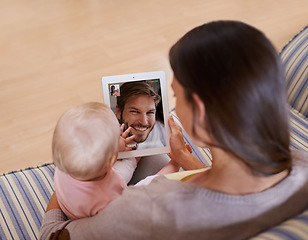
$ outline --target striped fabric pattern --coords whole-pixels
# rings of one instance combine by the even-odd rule
[[[306,118],[300,113],[295,109],[290,108],[290,119],[291,143],[291,147],[292,149],[296,149],[308,151],[308,123],[307,118]]]
[[[308,116],[308,43],[308,26],[298,34],[285,46],[281,52],[280,56],[285,68],[286,80],[288,92],[288,99],[289,103],[292,107],[296,109],[306,117]]]
[[[0,239],[38,239],[40,227],[45,210],[51,196],[54,191],[53,182],[54,164],[44,164],[44,165],[12,172],[0,176]]]
[[[251,240],[288,240],[286,239],[295,240],[307,240],[308,238],[308,210],[305,211],[305,212],[299,215],[294,218],[287,221],[286,221],[280,225],[269,230],[255,237],[251,238]]]

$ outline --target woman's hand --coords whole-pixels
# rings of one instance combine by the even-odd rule
[[[124,125],[125,127],[124,122],[121,126],[120,136],[119,141],[119,152],[125,151],[129,151],[133,149],[132,148],[126,147],[126,143],[127,144],[133,140],[135,136],[136,135],[133,135],[129,137],[128,136],[128,135],[132,128],[130,126],[125,132],[124,129]]]
[[[188,150],[186,146],[186,142],[184,140],[182,132],[182,128],[180,126],[176,125],[171,115],[168,120],[168,123],[171,131],[170,142],[171,151],[169,155],[170,155],[171,158],[175,160],[179,158],[183,154],[187,153]]]
[[[190,145],[186,146],[186,142],[184,140],[182,132],[182,128],[180,126],[176,125],[171,115],[168,119],[168,123],[171,131],[170,142],[171,151],[169,155],[172,160],[178,164],[184,169],[187,170],[191,170],[198,169],[206,167],[206,166],[191,154],[191,149]]]

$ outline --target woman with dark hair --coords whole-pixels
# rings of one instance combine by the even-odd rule
[[[110,95],[113,96],[117,96],[115,97],[120,96],[119,89],[116,89],[114,85],[112,85],[110,89]]]
[[[274,48],[262,33],[257,30],[242,23],[226,22],[217,22],[201,26],[188,33],[173,46],[170,51],[170,61],[174,74],[173,87],[185,93],[176,99],[180,101],[185,100],[189,108],[185,109],[180,103],[175,105],[180,107],[176,112],[181,120],[192,108],[191,119],[194,123],[186,127],[182,121],[184,127],[190,135],[203,144],[222,150],[229,155],[239,160],[244,164],[256,175],[271,175],[290,170],[291,164],[288,112],[284,83],[284,77],[279,58]]]
[[[115,86],[113,84],[110,89],[110,92],[111,96],[114,96],[116,92],[115,90]]]
[[[181,38],[170,50],[170,61],[174,74],[172,85],[176,98],[176,112],[184,128],[196,145],[210,148],[213,158],[211,167],[196,171],[183,172],[186,176],[180,180],[173,180],[177,175],[156,177],[149,185],[128,187],[121,196],[113,202],[103,211],[91,218],[73,221],[67,221],[64,214],[60,211],[54,194],[47,209],[41,231],[42,238],[49,238],[53,232],[60,240],[66,234],[75,239],[246,239],[300,213],[307,208],[308,181],[307,152],[289,150],[290,143],[287,108],[282,67],[278,56],[272,45],[262,32],[244,23],[235,21],[219,21],[205,24],[190,31]],[[186,150],[181,129],[170,117],[169,122],[171,133],[170,143],[173,157],[177,163],[186,170],[205,167]]]

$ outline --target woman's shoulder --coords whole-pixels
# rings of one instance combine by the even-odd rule
[[[298,176],[305,179],[308,178],[308,152],[303,150],[293,150],[291,151],[292,163],[292,167],[291,174],[289,175],[293,175]]]
[[[298,165],[307,166],[308,168],[308,152],[303,150],[292,150],[291,152],[292,160],[294,164],[294,165]]]

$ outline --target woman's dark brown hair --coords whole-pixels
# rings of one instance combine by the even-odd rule
[[[289,133],[288,108],[287,107],[283,72],[279,57],[276,51],[264,34],[255,28],[244,23],[235,21],[218,21],[205,24],[193,29],[186,34],[171,48],[169,53],[170,63],[176,78],[185,90],[186,98],[195,110],[192,94],[196,93],[204,103],[206,110],[207,131],[216,139],[214,145],[227,151],[243,161],[253,172],[268,175],[277,173],[291,167],[291,159],[289,147],[290,140]],[[194,136],[198,138],[198,133],[194,132]]]

